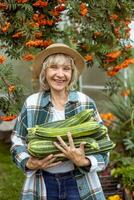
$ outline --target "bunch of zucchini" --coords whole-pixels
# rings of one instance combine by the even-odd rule
[[[76,115],[64,120],[38,125],[32,128],[28,128],[28,150],[30,154],[36,157],[41,158],[45,157],[50,154],[60,153],[53,143],[55,141],[57,141],[57,136],[61,136],[68,145],[67,132],[71,132],[73,137],[75,146],[78,147],[82,141],[86,142],[85,147],[85,154],[87,155],[94,154],[100,152],[107,152],[114,148],[115,144],[110,140],[107,134],[107,127],[97,122],[94,117],[94,110],[92,109],[85,109]]]

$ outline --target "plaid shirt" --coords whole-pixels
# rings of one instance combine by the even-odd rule
[[[11,151],[13,159],[17,166],[23,170],[26,176],[26,178],[23,189],[21,197],[22,200],[47,200],[46,193],[46,189],[44,181],[42,174],[42,170],[30,170],[26,169],[25,165],[30,155],[27,150],[27,133],[28,135],[27,129],[36,125],[36,124],[40,124],[52,121],[53,115],[51,108],[52,105],[49,92],[39,92],[41,93],[36,93],[32,95],[27,98],[21,111],[19,115],[13,132],[11,137],[12,143]],[[97,173],[98,172],[104,170],[108,163],[108,158],[109,158],[107,153],[103,154],[96,154],[88,156],[91,161],[91,167],[89,172],[86,168],[79,168],[76,172],[75,176],[80,196],[82,200],[105,200],[105,198],[101,186]],[[84,94],[80,92],[76,91],[71,91],[68,96],[68,100],[65,106],[65,118],[68,118],[76,114],[85,109],[93,108],[95,111],[95,116],[97,120],[101,123],[102,122],[99,115],[93,100]]]

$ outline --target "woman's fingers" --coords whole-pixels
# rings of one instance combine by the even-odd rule
[[[56,142],[54,142],[54,144],[59,150],[65,154],[66,154],[66,150]]]
[[[39,169],[47,168],[51,166],[55,166],[62,162],[62,161],[55,162],[56,160],[56,156],[55,158],[53,154],[51,154],[46,157],[42,159],[38,159],[33,157],[30,157],[26,165],[28,168],[32,170]]]
[[[68,150],[68,146],[67,145],[64,141],[60,136],[57,136],[57,138],[59,141],[62,147],[66,150]]]
[[[53,158],[44,162],[47,166],[48,165],[52,163],[57,159],[55,158]]]
[[[55,162],[56,161],[56,157],[53,158],[44,162],[42,166],[42,168],[49,168],[49,167],[54,165],[52,164],[57,165],[60,163],[61,163],[61,161]]]
[[[45,168],[48,168],[56,166],[62,163],[62,161],[57,161],[59,162],[55,162],[50,164]]]
[[[46,157],[42,159],[42,160],[46,162],[53,158],[54,156],[55,155],[51,154]]]
[[[67,133],[67,134],[70,147],[70,148],[74,149],[75,147],[74,142],[72,136],[70,132]]]
[[[83,152],[85,147],[86,142],[81,142],[80,144],[80,148]]]
[[[57,158],[60,157],[65,157],[67,156],[63,153],[58,153],[60,154],[56,154],[53,156]]]
[[[43,164],[43,166],[47,166],[54,162],[56,159],[53,154],[51,154],[42,160]]]

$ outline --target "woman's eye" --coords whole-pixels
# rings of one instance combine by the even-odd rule
[[[69,67],[64,67],[65,72],[66,71],[70,71],[72,69]]]
[[[64,66],[63,65],[62,70],[66,71],[70,71],[71,69],[72,68],[68,66]],[[57,70],[60,68],[56,65],[52,65],[51,67],[50,65],[50,69]]]
[[[55,65],[50,66],[51,69],[57,69],[57,66]]]

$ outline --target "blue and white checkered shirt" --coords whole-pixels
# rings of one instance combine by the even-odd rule
[[[27,150],[27,133],[28,135],[27,129],[36,125],[44,123],[51,122],[53,118],[51,98],[49,92],[39,92],[41,93],[36,93],[32,95],[27,98],[21,111],[18,117],[13,133],[11,137],[12,143],[11,151],[13,159],[17,166],[23,170],[26,176],[26,179],[24,184],[23,191],[21,197],[22,200],[47,200],[45,183],[42,174],[42,170],[28,170],[24,167],[30,155]],[[98,177],[97,172],[104,170],[108,163],[109,159],[108,153],[101,154],[96,154],[88,156],[91,161],[91,166],[90,171],[86,171],[82,169],[76,173],[76,180],[81,199],[84,200],[105,200],[101,185]],[[69,93],[68,100],[65,106],[65,118],[68,118],[76,114],[85,109],[94,109],[96,119],[101,123],[102,123],[95,104],[93,100],[86,95],[80,92],[76,91],[70,91]]]

